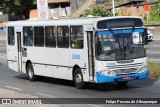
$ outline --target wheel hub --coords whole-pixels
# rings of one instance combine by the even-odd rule
[[[77,74],[76,77],[76,82],[79,83],[83,80],[82,79],[81,74]]]
[[[33,77],[33,73],[31,69],[29,69],[29,77],[32,78]]]

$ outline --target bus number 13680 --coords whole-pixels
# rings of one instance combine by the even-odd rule
[[[78,54],[72,54],[72,59],[80,59],[82,57]]]

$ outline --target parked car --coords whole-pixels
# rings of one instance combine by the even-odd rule
[[[148,41],[152,41],[153,39],[153,35],[149,30],[147,31],[148,37]]]

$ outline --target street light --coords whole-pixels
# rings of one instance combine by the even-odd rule
[[[112,0],[112,6],[113,10],[112,8],[114,18],[115,16],[115,5],[114,0]]]

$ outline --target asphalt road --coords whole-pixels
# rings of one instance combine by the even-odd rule
[[[121,87],[120,87],[114,83],[100,84],[87,84],[86,88],[82,90],[76,89],[72,81],[63,80],[59,79],[47,78],[40,78],[36,81],[34,82],[30,82],[25,74],[20,74],[9,69],[8,70],[5,54],[5,49],[6,51],[5,45],[5,41],[0,41],[0,57],[1,61],[0,68],[0,87],[8,88],[19,92],[30,94],[34,96],[37,96],[41,98],[160,98],[160,81],[155,80],[151,79],[139,80],[129,82],[127,86]],[[83,107],[104,107],[108,106],[113,107],[126,107],[130,106],[137,107],[142,106],[146,107],[155,106],[159,107],[159,105],[115,105],[89,104],[85,104],[83,105],[74,105],[71,106]],[[156,58],[156,60],[159,56],[154,57],[155,54],[152,55],[154,49],[157,53],[158,52],[157,47],[159,48],[159,46],[156,46],[157,45],[159,41],[154,41],[147,46],[147,53],[151,51],[151,55],[147,57],[152,58],[150,59]],[[60,106],[70,107],[71,105],[57,105]],[[153,49],[153,45],[155,45],[154,48]]]
[[[147,50],[147,56],[149,60],[156,62],[160,62],[160,40],[156,40],[149,42],[150,43],[146,46]]]

